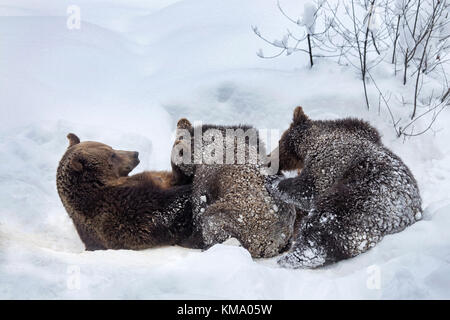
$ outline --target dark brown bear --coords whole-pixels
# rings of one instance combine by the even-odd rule
[[[297,107],[294,112],[293,122],[279,142],[280,170],[302,169],[298,176],[276,182],[269,189],[286,202],[295,204],[299,210],[307,213],[296,225],[294,244],[290,252],[279,261],[282,265],[295,268],[302,267],[317,267],[355,256],[375,246],[385,235],[399,232],[421,218],[421,200],[417,184],[411,172],[400,158],[382,145],[378,132],[367,123],[356,119],[346,119],[331,121],[313,121],[306,116],[301,107]]]
[[[193,127],[187,119],[181,119],[177,124],[178,134],[183,129],[188,137],[175,141],[174,152],[183,151],[190,153],[185,162],[172,163],[172,169],[179,183],[193,183],[192,197],[193,217],[194,228],[202,238],[205,248],[225,241],[230,238],[236,238],[250,253],[254,257],[271,257],[277,255],[288,247],[292,236],[295,214],[295,207],[275,198],[267,191],[266,186],[269,177],[263,174],[261,164],[256,161],[252,163],[248,155],[253,152],[265,154],[265,147],[259,140],[256,130],[248,126],[232,126],[204,125],[200,127]],[[196,146],[204,161],[209,157],[208,148],[213,143],[222,141],[225,145],[230,141],[232,148],[230,153],[234,154],[236,161],[227,164],[225,151],[223,155],[223,163],[194,163],[192,155]],[[235,144],[235,137],[229,134],[241,130],[245,132],[254,132],[256,139],[240,140],[248,142]],[[206,142],[208,133],[213,131],[217,134],[213,142]],[[239,163],[237,154],[245,154],[245,161]],[[195,132],[199,132],[204,138],[195,139]],[[177,149],[181,143],[183,148]]]
[[[104,144],[90,141],[80,142],[79,138],[73,134],[68,134],[70,144],[59,164],[57,171],[57,189],[63,204],[73,221],[77,231],[87,250],[108,249],[143,249],[157,246],[178,244],[196,247],[192,234],[191,185],[177,186],[172,186],[172,174],[167,172],[145,172],[131,176],[127,176],[139,163],[137,152],[115,150]]]

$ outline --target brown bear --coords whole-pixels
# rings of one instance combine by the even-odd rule
[[[254,257],[271,257],[277,255],[288,247],[291,239],[295,217],[295,210],[294,206],[274,198],[265,188],[269,177],[263,174],[260,162],[252,162],[249,155],[259,153],[266,155],[264,146],[257,135],[256,130],[248,126],[229,126],[207,125],[194,128],[187,119],[181,119],[177,125],[177,139],[174,145],[173,153],[184,157],[183,161],[176,162],[172,161],[172,168],[178,183],[192,183],[193,222],[196,233],[200,234],[205,248],[235,237],[250,253]],[[231,133],[237,134],[240,129],[242,133],[255,132],[255,140],[248,137],[243,144],[235,143],[235,138]],[[232,151],[228,154],[217,149],[209,154],[211,145],[218,142],[220,144],[231,142]],[[210,155],[223,162],[210,163],[206,161]],[[195,147],[199,152],[203,161],[195,162],[196,152]],[[226,157],[232,154],[234,161],[228,163]],[[246,155],[244,161],[239,162],[239,154]],[[180,136],[181,130],[185,130],[185,136]],[[214,139],[207,138],[212,131]],[[197,139],[196,132],[201,133]]]
[[[57,169],[57,189],[63,205],[72,219],[77,231],[87,250],[108,249],[143,249],[157,246],[178,244],[193,247],[197,247],[192,225],[191,185],[174,186],[172,174],[168,172],[145,172],[131,176],[127,176],[139,163],[138,152],[114,150],[109,146],[98,142],[86,141],[82,143],[76,135],[68,134],[69,146],[62,158]]]
[[[317,267],[355,256],[368,250],[377,244],[386,235],[399,232],[421,218],[421,199],[416,181],[408,168],[399,157],[383,146],[377,130],[364,121],[353,119],[345,119],[330,121],[313,121],[306,116],[301,107],[297,107],[294,112],[293,121],[289,129],[285,131],[279,142],[280,170],[302,169],[297,177],[277,181],[269,186],[270,190],[286,202],[295,204],[299,210],[306,213],[301,221],[296,222],[295,238],[291,251],[279,260],[280,265],[294,268],[303,267]]]

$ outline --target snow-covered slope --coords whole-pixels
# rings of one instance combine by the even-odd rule
[[[305,56],[293,55],[273,60],[259,59],[255,53],[263,44],[252,32],[251,25],[257,25],[273,39],[282,35],[286,22],[276,9],[276,0],[184,0],[180,1],[100,0],[52,1],[0,0],[0,298],[319,298],[450,298],[450,149],[449,110],[444,111],[435,125],[436,131],[405,141],[396,139],[386,113],[365,109],[359,81],[353,72],[326,61],[319,61],[311,71]],[[83,139],[101,141],[118,148],[140,151],[141,163],[135,172],[151,169],[169,169],[169,158],[175,123],[179,117],[222,124],[246,122],[261,128],[284,130],[289,125],[293,108],[299,103],[313,119],[330,119],[348,116],[360,117],[369,121],[382,132],[384,143],[402,157],[417,178],[423,198],[425,211],[423,220],[399,234],[388,236],[375,248],[359,257],[318,270],[289,270],[278,268],[273,259],[253,261],[245,250],[238,247],[218,245],[205,252],[174,247],[139,251],[110,251],[84,252],[83,247],[56,193],[55,181],[56,167],[67,145],[66,134],[73,131]],[[81,29],[70,30],[66,28],[67,6],[77,4],[81,10]],[[386,77],[382,84],[395,91],[396,81]],[[303,8],[302,2],[283,1],[292,8]]]

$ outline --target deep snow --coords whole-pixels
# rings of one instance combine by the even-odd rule
[[[275,0],[183,0],[178,1],[110,0],[92,1],[88,0],[54,1],[0,0],[0,298],[68,298],[151,298],[280,298],[403,298],[450,298],[450,150],[449,109],[443,112],[434,127],[435,131],[407,141],[396,138],[386,113],[365,109],[360,83],[355,72],[324,60],[320,61],[310,71],[306,56],[293,55],[273,60],[260,59],[254,53],[264,45],[252,32],[251,25],[258,25],[261,31],[273,38],[280,37],[286,22],[277,10]],[[418,181],[424,204],[423,220],[402,232],[387,237],[372,250],[355,258],[318,270],[290,270],[279,268],[272,259],[253,261],[245,250],[236,246],[218,245],[205,252],[175,247],[152,249],[138,252],[125,250],[86,252],[56,193],[55,178],[57,164],[67,145],[66,134],[73,131],[83,140],[98,140],[117,148],[140,151],[141,163],[136,171],[170,168],[170,153],[176,121],[179,117],[221,124],[247,122],[260,128],[284,130],[289,125],[293,108],[300,103],[312,119],[331,119],[348,116],[360,117],[369,121],[382,132],[384,143],[401,157],[410,168]],[[81,30],[66,29],[67,5],[78,5],[81,10]],[[400,90],[399,84],[387,73],[381,85]],[[302,11],[303,1],[285,0],[286,5],[293,10]],[[378,101],[374,90],[370,97]]]

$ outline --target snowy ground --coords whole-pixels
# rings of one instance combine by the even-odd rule
[[[286,22],[277,11],[275,0],[182,0],[56,1],[0,0],[0,153],[0,298],[88,299],[241,298],[265,299],[330,298],[413,298],[450,298],[450,150],[449,109],[442,114],[435,126],[436,131],[405,142],[396,138],[385,113],[365,110],[360,84],[354,72],[322,60],[310,71],[306,57],[294,55],[273,60],[259,59],[255,53],[263,44],[253,34],[250,25],[257,25],[269,36],[278,37]],[[232,246],[218,245],[205,252],[174,247],[139,251],[85,251],[56,193],[55,181],[56,167],[67,145],[66,134],[73,131],[84,140],[98,140],[118,148],[140,151],[141,162],[136,172],[151,169],[169,169],[169,157],[175,123],[180,117],[222,124],[246,122],[261,128],[284,130],[289,125],[293,108],[300,103],[313,119],[330,119],[347,116],[356,116],[368,120],[382,132],[384,143],[403,158],[418,180],[424,203],[424,219],[401,233],[387,237],[375,248],[359,257],[318,270],[288,270],[277,267],[273,260],[253,261],[244,249]],[[80,7],[82,21],[80,30],[68,30],[66,8],[73,4]],[[298,10],[303,7],[301,1],[285,0],[286,5]],[[399,84],[387,76],[383,83],[394,88]]]

